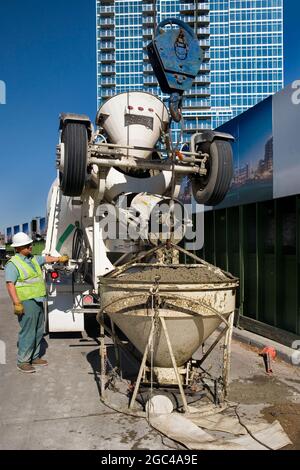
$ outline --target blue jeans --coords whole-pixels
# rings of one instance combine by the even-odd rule
[[[41,341],[44,333],[44,316],[43,303],[32,299],[21,302],[23,303],[24,309],[24,314],[18,317],[20,328],[18,342],[18,353],[17,362],[18,364],[27,363],[39,357]]]

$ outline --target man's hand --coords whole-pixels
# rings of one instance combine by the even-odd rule
[[[15,303],[14,306],[14,312],[16,315],[20,315],[24,314],[24,308],[22,303]]]
[[[66,255],[62,256],[61,255],[58,259],[59,264],[60,263],[64,263],[63,264],[68,262],[69,261],[69,257]]]

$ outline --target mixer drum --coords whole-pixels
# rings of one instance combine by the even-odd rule
[[[191,358],[194,353],[222,322],[222,318],[227,318],[235,309],[235,294],[238,283],[236,278],[231,275],[209,265],[175,265],[143,264],[136,264],[120,274],[114,277],[113,272],[100,278],[101,307],[124,333],[136,348],[143,354],[147,344],[153,319],[156,315],[153,354],[148,354],[148,362],[154,366],[168,368],[173,367],[165,335],[158,317],[164,317],[177,366],[183,365]],[[155,305],[150,292],[159,276],[159,304]]]
[[[110,142],[119,145],[146,147],[153,148],[159,139],[163,131],[166,131],[169,122],[169,118],[167,109],[163,102],[155,96],[149,93],[136,91],[117,94],[109,99],[102,105],[97,114],[96,122],[104,131],[108,136]],[[126,154],[135,157],[145,159],[151,156],[152,152],[148,150],[125,150]]]

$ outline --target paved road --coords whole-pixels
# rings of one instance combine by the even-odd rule
[[[147,424],[146,420],[117,413],[100,402],[95,366],[98,360],[98,343],[87,336],[50,338],[46,335],[48,367],[40,368],[36,374],[23,374],[17,370],[15,362],[18,326],[5,290],[2,271],[0,273],[0,340],[6,344],[6,364],[0,364],[0,449],[100,449],[104,450],[151,449],[166,449],[182,447],[157,433]],[[282,362],[276,362],[273,367],[274,377],[266,376],[261,359],[254,350],[234,341],[232,359],[232,379],[229,398],[241,403],[239,409],[242,416],[263,414],[272,421],[275,417],[280,420],[294,443],[293,448],[300,449],[300,404],[300,368],[294,367]]]

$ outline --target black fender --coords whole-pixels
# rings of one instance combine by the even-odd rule
[[[232,141],[232,142],[236,139],[230,134],[221,132],[213,130],[206,130],[199,132],[192,135],[191,140],[191,149],[194,153],[196,150],[196,146],[200,144],[208,142],[208,143],[212,143],[212,142],[217,139],[219,140]]]
[[[88,116],[72,113],[61,113],[59,116],[59,130],[63,129],[67,123],[76,123],[85,125],[85,126],[87,130],[89,141],[93,132],[93,127],[91,121]]]

